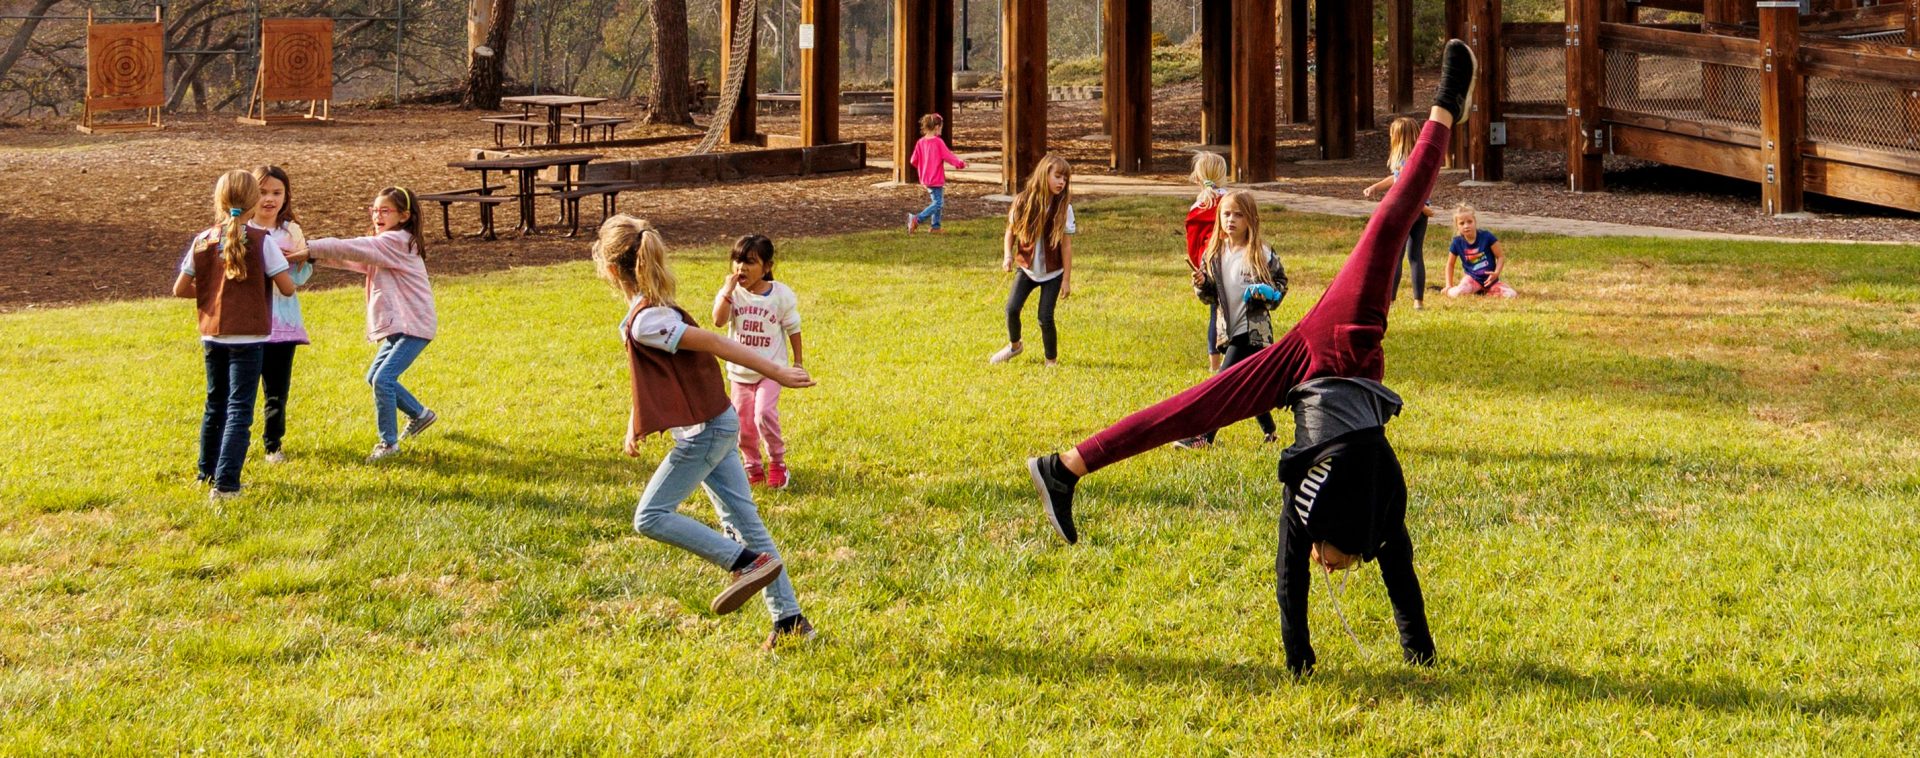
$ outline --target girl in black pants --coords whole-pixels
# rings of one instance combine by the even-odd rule
[[[1067,235],[1075,231],[1069,188],[1071,170],[1066,161],[1050,153],[1042,159],[1010,210],[1007,230],[1003,240],[1003,270],[1012,271],[1018,266],[1006,308],[1009,344],[989,358],[991,363],[1003,363],[1022,353],[1021,314],[1030,295],[1038,288],[1041,294],[1038,310],[1046,365],[1056,365],[1058,343],[1053,314],[1058,298],[1070,296],[1072,271],[1071,245]]]
[[[1388,160],[1390,175],[1363,190],[1363,196],[1370,199],[1392,188],[1397,182],[1419,136],[1420,124],[1410,117],[1400,117],[1392,123],[1390,131],[1390,154]],[[1416,310],[1424,310],[1425,274],[1423,253],[1424,237],[1433,212],[1429,204],[1423,204],[1405,243],[1405,268],[1411,270],[1414,305]],[[1402,269],[1396,267],[1393,288],[1396,293],[1400,285]]]
[[[1218,220],[1193,277],[1196,295],[1215,311],[1216,346],[1223,355],[1222,371],[1264,349],[1274,341],[1270,315],[1285,296],[1288,280],[1280,260],[1260,238],[1257,205],[1250,193],[1235,190],[1224,195],[1218,203]],[[1277,440],[1275,423],[1270,413],[1262,412],[1256,417],[1268,443]],[[1193,449],[1211,445],[1215,432],[1176,442],[1179,447]]]

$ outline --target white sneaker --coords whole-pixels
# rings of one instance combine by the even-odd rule
[[[218,502],[236,499],[241,497],[242,493],[238,490],[230,491],[225,491],[217,489],[210,489],[208,496],[209,502]]]
[[[276,464],[284,463],[287,459],[282,451],[274,451],[265,454],[265,461],[269,463]]]
[[[437,421],[437,415],[432,409],[425,409],[421,415],[411,419],[401,435],[401,439],[410,439],[420,434]]]
[[[383,443],[379,443],[374,447],[366,460],[370,463],[375,462],[399,452],[399,444],[389,445]]]
[[[1023,346],[1010,344],[991,356],[989,360],[990,364],[997,364],[1006,363],[1014,357],[1020,355],[1023,351]]]

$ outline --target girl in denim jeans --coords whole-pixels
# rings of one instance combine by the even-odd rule
[[[668,431],[676,443],[650,479],[635,513],[635,527],[641,534],[687,551],[732,572],[732,582],[711,603],[714,614],[730,614],[762,590],[775,627],[763,646],[770,651],[787,639],[811,639],[815,630],[802,613],[776,547],[758,514],[738,449],[740,420],[730,404],[716,357],[750,369],[788,388],[810,387],[815,384],[803,368],[779,365],[732,339],[697,327],[695,321],[674,301],[675,279],[666,264],[664,239],[648,222],[622,214],[604,221],[592,251],[597,270],[631,306],[619,329],[632,373],[632,406],[624,453],[637,458],[640,439],[655,432]],[[704,486],[721,522],[738,541],[676,511],[696,486]]]

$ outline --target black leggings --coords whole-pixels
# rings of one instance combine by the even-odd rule
[[[271,453],[280,451],[286,427],[286,409],[293,358],[297,343],[270,343],[263,346],[261,386],[264,404],[263,445],[267,452]]]
[[[1022,342],[1021,315],[1028,297],[1036,288],[1040,290],[1040,298],[1038,306],[1038,320],[1042,335],[1045,359],[1053,360],[1057,359],[1057,337],[1054,318],[1055,308],[1064,278],[1063,274],[1047,281],[1037,283],[1030,279],[1024,270],[1016,269],[1016,274],[1006,306],[1006,312],[1009,340],[1012,344]]]
[[[1225,370],[1263,350],[1265,346],[1254,346],[1251,342],[1251,333],[1243,333],[1232,338],[1222,351],[1223,357],[1221,371]],[[1271,412],[1262,412],[1255,417],[1264,434],[1271,435],[1277,430]],[[1203,436],[1210,443],[1215,439],[1218,429]]]
[[[1412,273],[1413,296],[1415,300],[1424,300],[1426,281],[1423,252],[1424,238],[1429,220],[1423,213],[1417,217],[1405,244],[1406,266]],[[1397,293],[1401,278],[1401,268],[1396,268],[1393,288]]]

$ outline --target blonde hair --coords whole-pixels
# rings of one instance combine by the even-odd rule
[[[259,185],[249,171],[235,169],[222,174],[213,187],[214,230],[218,233],[212,237],[203,236],[196,241],[193,253],[198,254],[217,244],[219,246],[224,276],[227,280],[241,280],[247,277],[248,246],[245,227],[248,216],[259,201]]]
[[[1419,136],[1418,122],[1410,117],[1399,117],[1390,126],[1390,148],[1387,164],[1390,171],[1399,171],[1410,155]]]
[[[942,130],[944,126],[944,119],[939,113],[929,113],[921,116],[918,122],[919,128],[923,135],[928,135]]]
[[[1202,150],[1194,155],[1189,181],[1203,186],[1195,201],[1196,205],[1205,208],[1212,208],[1219,198],[1218,185],[1226,181],[1228,165],[1225,159],[1217,153]]]
[[[1013,203],[1010,225],[1016,242],[1023,248],[1031,247],[1044,237],[1049,249],[1054,249],[1063,237],[1066,218],[1060,207],[1070,203],[1070,187],[1072,172],[1070,165],[1056,154],[1048,153],[1040,161]],[[1052,193],[1050,177],[1057,170],[1068,180],[1058,195]]]
[[[666,263],[667,246],[659,232],[649,221],[624,214],[620,214],[606,220],[601,226],[592,250],[592,258],[599,273],[628,301],[639,298],[650,306],[678,307],[675,301],[676,279]]]
[[[1473,205],[1463,202],[1456,205],[1452,212],[1452,217],[1456,220],[1463,216],[1473,217],[1477,222],[1477,210]]]
[[[1242,252],[1247,270],[1261,283],[1274,284],[1266,259],[1266,247],[1260,236],[1260,226],[1257,204],[1252,194],[1243,190],[1230,191],[1220,198],[1220,211],[1231,209],[1240,213],[1244,218],[1248,234],[1248,243]],[[1221,225],[1216,224],[1203,254],[1203,267],[1211,270],[1217,258],[1231,248],[1231,242]]]

